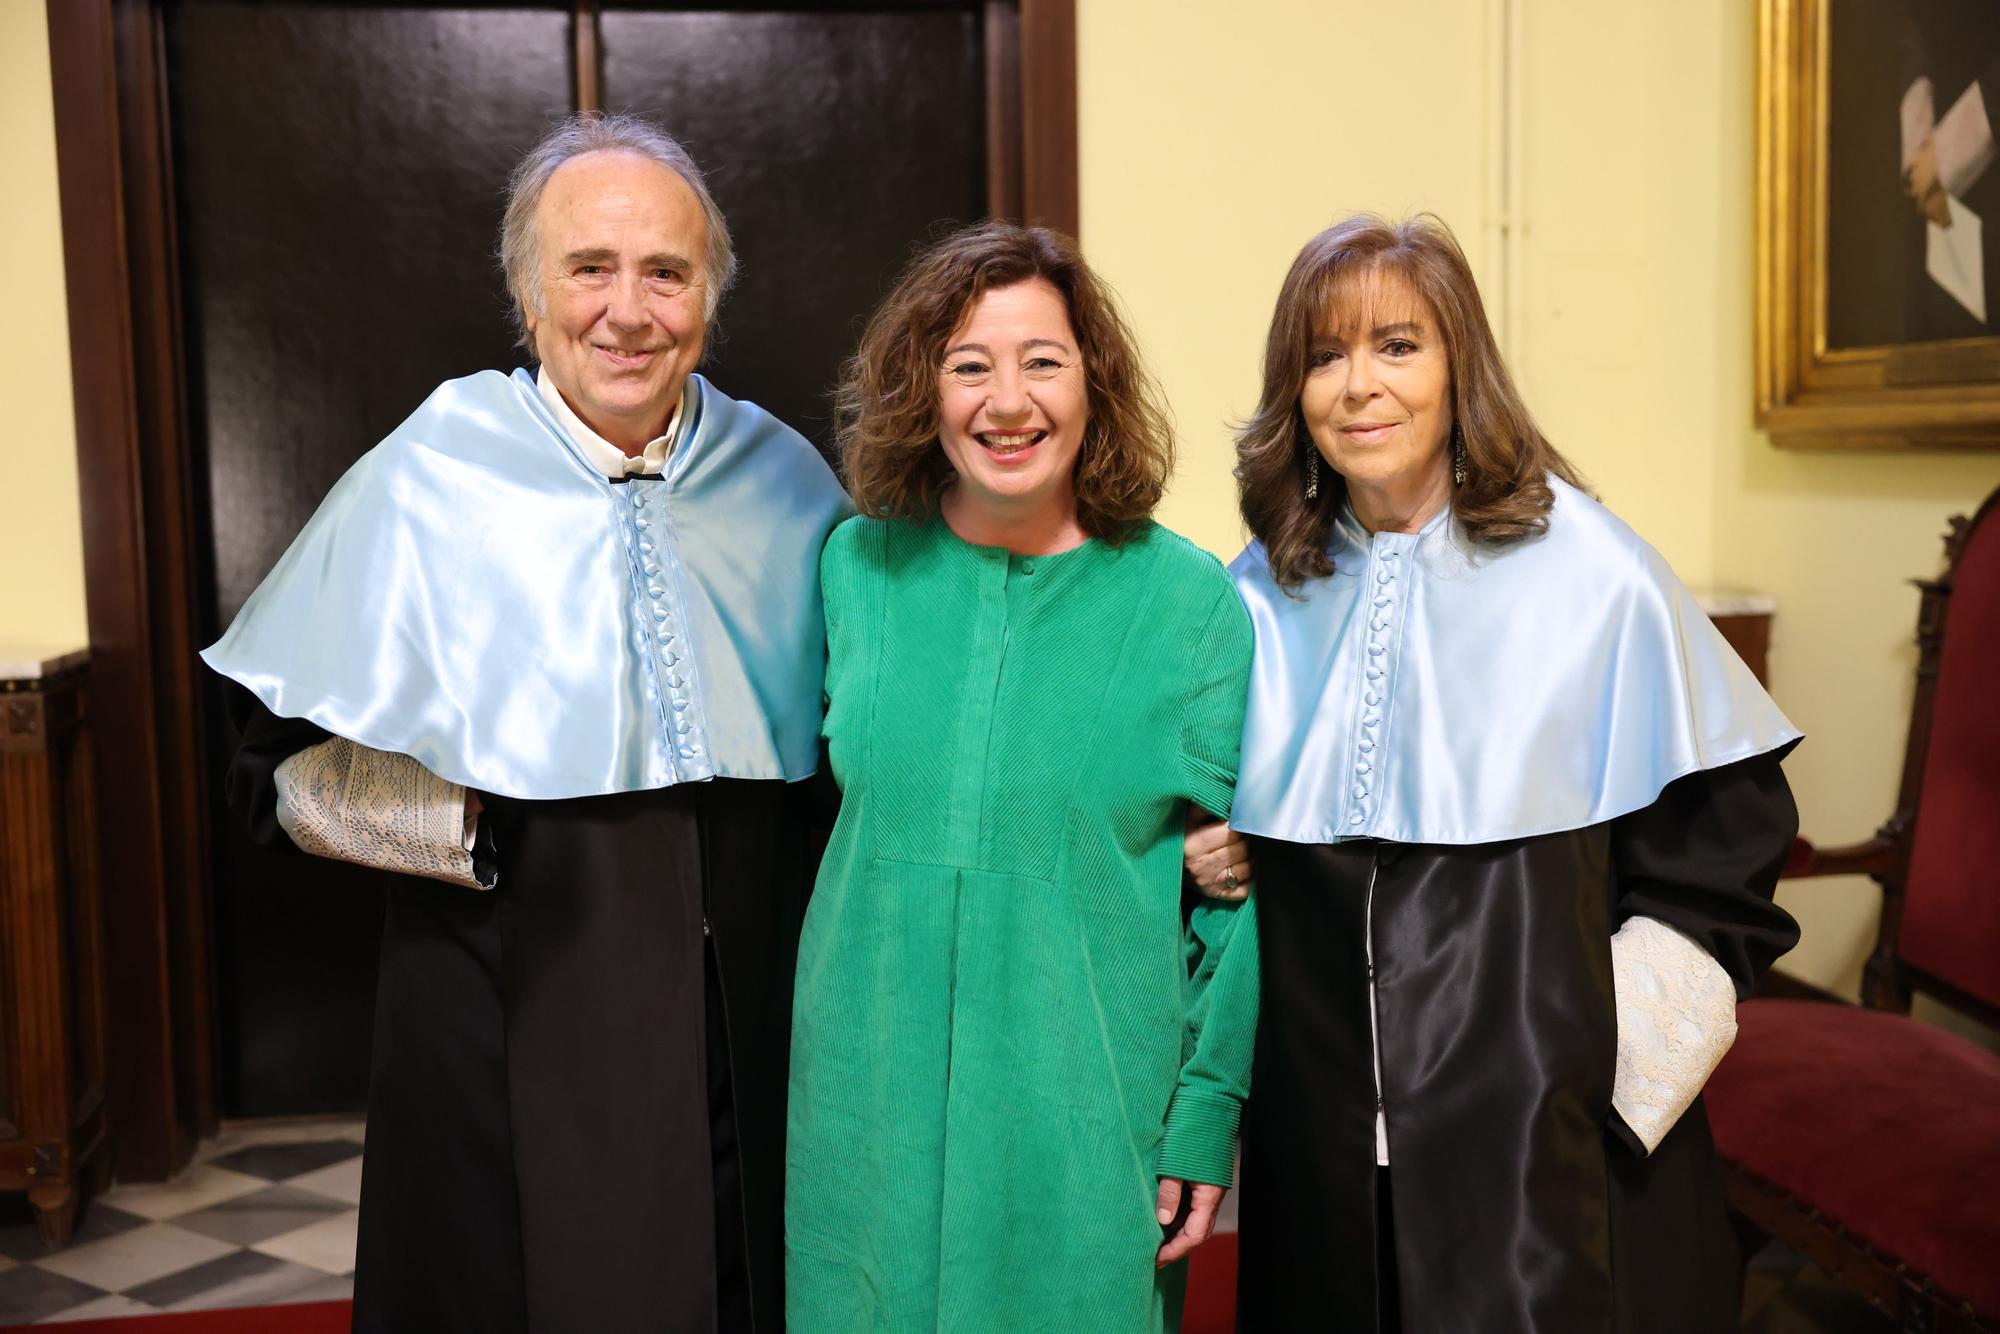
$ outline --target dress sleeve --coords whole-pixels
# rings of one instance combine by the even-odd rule
[[[1635,1153],[1650,1153],[1690,1105],[1736,1035],[1735,1006],[1767,966],[1797,941],[1797,925],[1771,898],[1797,825],[1796,810],[1779,765],[1788,748],[1675,780],[1651,805],[1612,822],[1612,852],[1618,886],[1612,947],[1618,1038],[1610,1131]]]
[[[1798,942],[1798,924],[1772,901],[1776,883],[1798,827],[1797,811],[1779,763],[1791,746],[1728,765],[1687,775],[1669,784],[1652,804],[1612,822],[1612,854],[1617,884],[1614,927],[1640,915],[1662,922],[1697,944],[1726,971],[1739,998],[1746,998],[1766,967]]]
[[[480,888],[491,888],[498,878],[490,818],[480,818],[469,841],[464,830],[465,789],[432,776],[410,757],[370,750],[338,737],[306,720],[278,718],[254,698],[242,718],[242,737],[225,781],[226,798],[255,844],[283,851],[300,851],[390,871],[428,876]]]
[[[1212,603],[1187,665],[1189,686],[1182,698],[1179,723],[1179,755],[1184,796],[1211,813],[1226,816],[1232,800],[1238,768],[1254,636],[1247,613],[1232,586],[1225,583]]]
[[[880,572],[888,529],[887,523],[854,516],[834,527],[820,554],[819,575],[827,654],[823,681],[821,741],[817,769],[806,785],[809,813],[823,833],[832,830],[842,797],[829,743],[837,705],[851,715],[875,689],[870,640],[879,621]],[[853,747],[865,752],[871,729],[862,725],[849,730]],[[866,765],[864,753],[843,756],[859,770]]]
[[[1248,1093],[1258,1011],[1260,981],[1255,897],[1237,904],[1196,896],[1188,912],[1184,937],[1188,981],[1184,993],[1183,1066],[1167,1115],[1158,1175],[1223,1186],[1233,1184],[1237,1130]],[[1183,702],[1180,753],[1186,796],[1212,813],[1227,813],[1235,781],[1253,641],[1248,618],[1232,588],[1225,585],[1189,662],[1190,687]]]
[[[225,797],[230,808],[256,845],[282,851],[299,851],[277,820],[277,770],[295,754],[329,739],[331,733],[307,720],[279,718],[246,690],[231,684],[230,693],[241,737],[225,777]]]
[[[869,571],[881,563],[880,545],[887,533],[881,522],[853,517],[836,526],[821,549],[818,573],[829,660],[853,651],[851,637],[864,628],[855,622],[867,619],[857,613],[857,604],[865,599],[870,587]]]
[[[1185,992],[1183,1064],[1167,1116],[1157,1175],[1222,1186],[1233,1185],[1236,1143],[1242,1108],[1248,1096],[1259,1002],[1260,978],[1255,893],[1239,904],[1199,898],[1190,909],[1185,941],[1189,981]]]

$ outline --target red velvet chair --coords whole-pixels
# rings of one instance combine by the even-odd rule
[[[1705,1099],[1727,1177],[1731,1207],[1753,1232],[1774,1234],[1913,1330],[2000,1330],[2000,1056],[1907,1015],[1916,990],[2000,1030],[2000,491],[1971,520],[1953,519],[1942,576],[1921,582],[1917,687],[1896,812],[1873,839],[1850,847],[1820,850],[1800,839],[1786,876],[1869,874],[1883,887],[1879,940],[1865,970],[1863,1006],[1798,999],[1753,999],[1740,1006],[1738,1041],[1710,1080]]]

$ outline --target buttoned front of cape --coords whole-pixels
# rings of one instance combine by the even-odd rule
[[[814,562],[827,532],[851,510],[839,485],[807,441],[755,405],[731,399],[697,375],[688,379],[679,440],[663,475],[610,483],[559,425],[525,369],[508,376],[490,370],[446,383],[344,476],[217,643],[202,652],[207,665],[247,687],[278,717],[299,718],[372,749],[410,755],[439,777],[488,793],[545,801],[652,789],[716,778],[801,780],[815,767],[823,642]]]
[[[1117,548],[1094,541],[1060,555],[1027,558],[962,543],[940,522],[919,526],[855,519],[834,532],[821,563],[829,634],[827,739],[843,807],[809,907],[797,979],[787,1194],[788,1309],[794,1330],[1154,1331],[1176,1322],[1181,1266],[1155,1273],[1157,1175],[1228,1184],[1254,1038],[1257,983],[1254,905],[1182,904],[1179,846],[1187,803],[1225,811],[1231,795],[1251,643],[1246,617],[1219,564],[1178,537],[1151,525]]]

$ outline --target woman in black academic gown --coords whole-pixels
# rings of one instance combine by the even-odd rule
[[[1269,333],[1260,408],[1238,437],[1243,514],[1256,539],[1231,568],[1257,629],[1257,658],[1233,820],[1256,862],[1265,989],[1245,1140],[1239,1328],[1446,1331],[1708,1331],[1735,1327],[1737,1271],[1699,1086],[1734,1034],[1734,1003],[1797,933],[1770,897],[1797,819],[1779,761],[1799,738],[1655,552],[1586,493],[1576,473],[1536,430],[1502,364],[1466,261],[1442,223],[1352,218],[1308,242],[1287,276]],[[1221,879],[1225,851],[1195,876]]]

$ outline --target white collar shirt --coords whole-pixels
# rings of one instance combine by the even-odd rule
[[[614,481],[633,476],[654,476],[660,474],[673,447],[683,416],[685,389],[679,398],[664,432],[649,442],[638,455],[627,455],[588,426],[571,408],[553,384],[544,366],[537,370],[537,388],[542,398],[566,433],[592,465]]]

